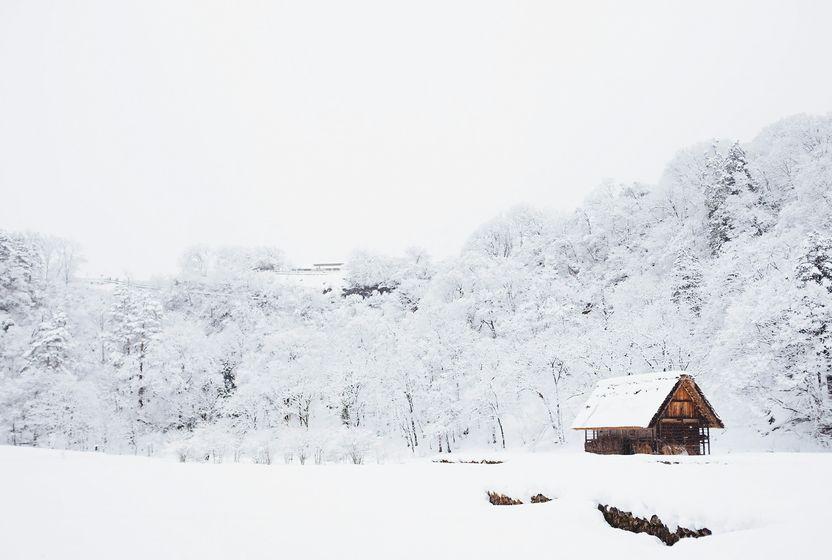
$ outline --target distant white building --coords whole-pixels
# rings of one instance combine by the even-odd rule
[[[343,286],[344,276],[343,262],[321,262],[277,272],[281,276],[285,278],[287,283],[299,285],[324,291],[331,290],[340,290]]]

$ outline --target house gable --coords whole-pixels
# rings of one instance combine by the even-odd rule
[[[655,427],[658,422],[663,419],[673,420],[700,419],[702,425],[712,428],[724,428],[724,425],[697,385],[690,376],[683,374],[651,420],[649,427]]]

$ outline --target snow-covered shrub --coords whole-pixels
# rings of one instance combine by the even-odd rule
[[[342,460],[358,465],[363,464],[368,456],[376,448],[375,436],[370,432],[366,430],[355,428],[343,428],[337,432],[337,442]]]
[[[279,431],[275,429],[264,429],[246,434],[241,441],[240,453],[249,458],[252,462],[260,464],[272,464],[276,457],[279,450]]]
[[[239,438],[231,432],[224,423],[202,425],[186,436],[169,444],[168,448],[172,450],[182,462],[191,459],[201,462],[222,463],[228,454],[233,454],[240,447]]]

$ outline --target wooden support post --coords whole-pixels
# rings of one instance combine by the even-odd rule
[[[706,427],[707,447],[707,453],[709,456],[711,451],[710,446],[709,427],[709,426]]]

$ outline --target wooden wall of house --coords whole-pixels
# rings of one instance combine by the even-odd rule
[[[658,419],[657,436],[660,445],[670,445],[684,448],[689,455],[698,455],[701,451],[700,427],[705,423],[684,385],[680,385],[675,391],[665,410]]]
[[[623,428],[592,431],[592,438],[585,442],[585,451],[598,454],[624,454],[653,453],[654,431],[651,429],[631,429]]]
[[[665,423],[660,426],[657,436],[657,440],[660,453],[668,453],[665,449],[665,446],[672,446],[669,453],[673,454],[679,453],[679,449],[683,448],[688,455],[698,455],[702,453],[700,428],[698,424],[684,423]]]
[[[662,417],[667,418],[700,418],[694,403],[684,386],[680,385],[674,393],[671,400],[668,405],[666,410]]]

